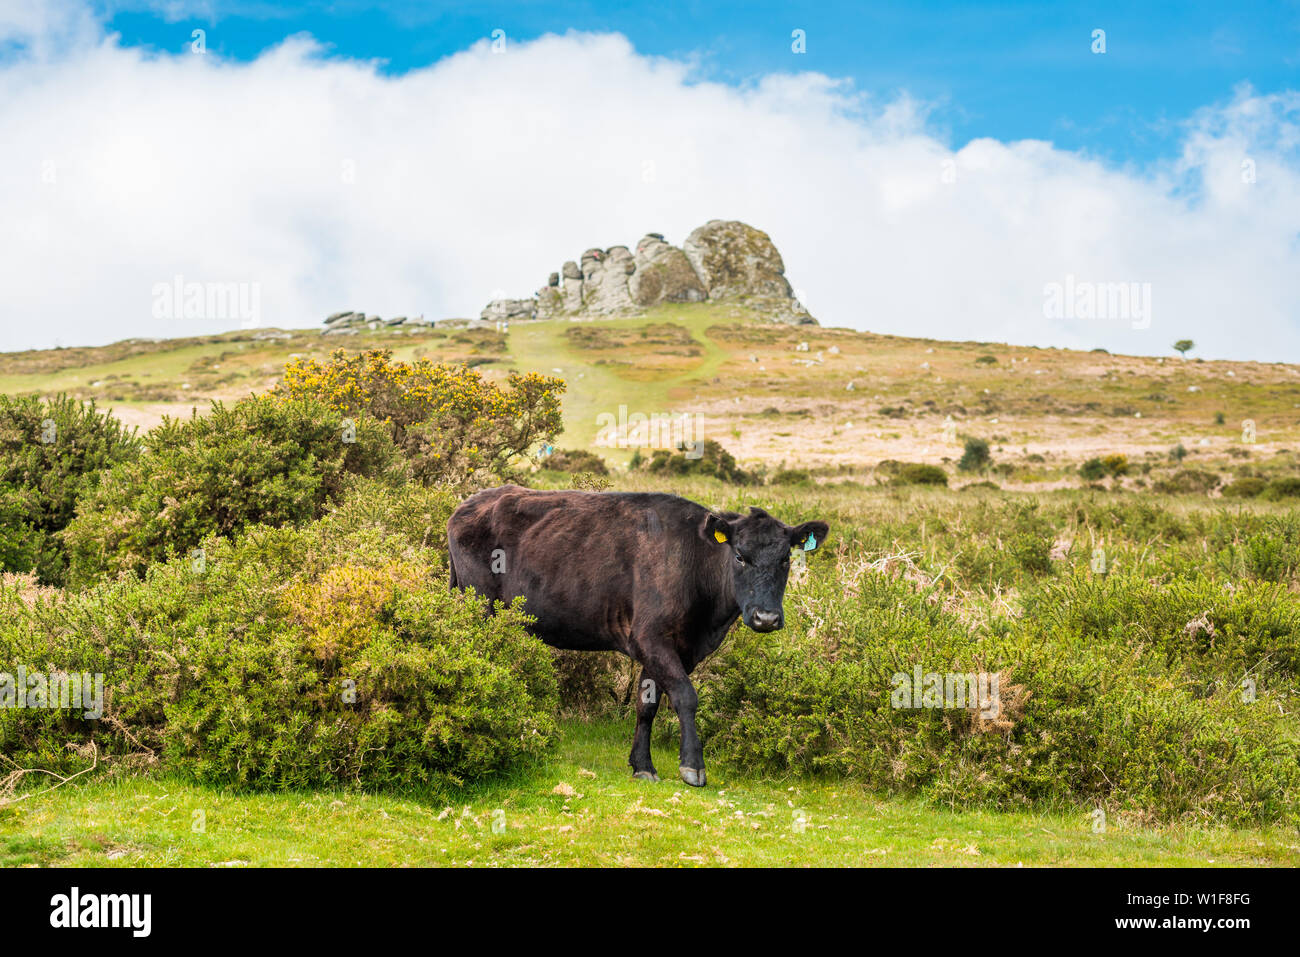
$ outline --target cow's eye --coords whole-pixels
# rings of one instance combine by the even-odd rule
[[[735,555],[735,559],[738,564],[743,566],[747,564],[747,560],[737,552]]]

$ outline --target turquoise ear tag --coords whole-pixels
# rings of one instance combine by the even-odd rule
[[[803,545],[803,550],[806,551],[816,550],[817,544],[814,534],[810,533],[807,539]]]

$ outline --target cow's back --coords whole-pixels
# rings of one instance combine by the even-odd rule
[[[696,542],[696,527],[706,512],[703,507],[671,495],[528,490],[517,486],[503,486],[474,494],[454,512],[447,526],[453,587],[470,588],[493,601],[508,602],[519,595],[525,598],[527,613],[537,618],[532,630],[547,643],[562,648],[627,650],[638,604],[681,602],[681,580],[690,565],[683,559]]]

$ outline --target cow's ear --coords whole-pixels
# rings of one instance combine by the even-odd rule
[[[791,548],[801,548],[805,551],[813,551],[823,543],[829,531],[829,527],[827,523],[819,521],[811,521],[789,529]]]
[[[730,542],[735,532],[728,521],[710,512],[699,525],[699,535],[709,543],[724,544]]]

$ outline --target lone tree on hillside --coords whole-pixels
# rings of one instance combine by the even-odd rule
[[[1195,347],[1194,341],[1189,339],[1182,339],[1174,343],[1172,347],[1181,354],[1184,359],[1186,358],[1186,353]]]

